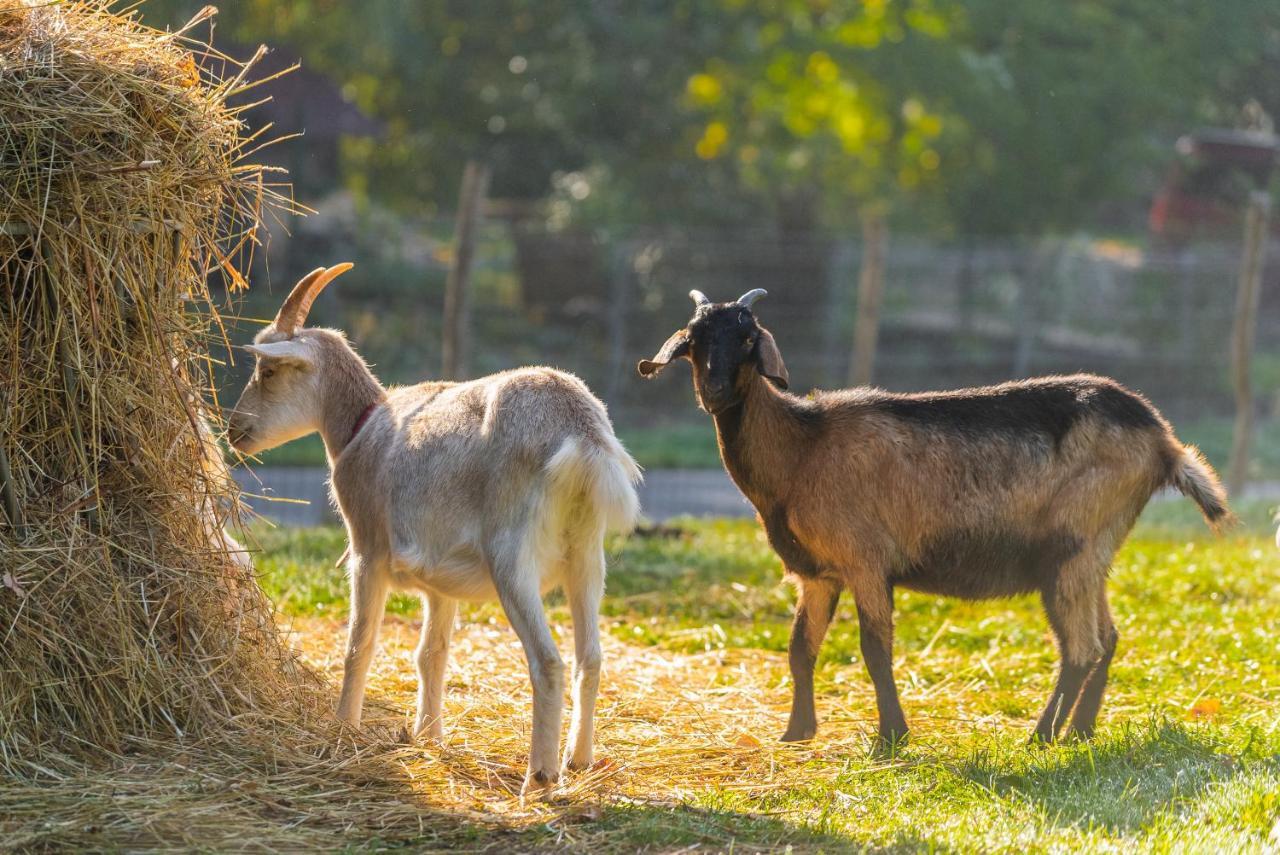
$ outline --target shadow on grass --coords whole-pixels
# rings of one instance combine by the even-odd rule
[[[1241,774],[1250,766],[1240,753],[1209,732],[1190,729],[1168,719],[1127,726],[1112,738],[1058,749],[1048,748],[1022,765],[1011,761],[1008,756],[979,755],[954,771],[1002,797],[1037,805],[1054,825],[1077,828],[1102,827],[1113,833],[1134,832],[1149,826],[1155,817],[1178,802],[1195,802],[1211,787]],[[1275,762],[1256,757],[1256,762]]]
[[[611,804],[589,822],[568,816],[561,822],[549,823],[546,829],[563,832],[554,839],[541,841],[576,850],[597,853],[648,851],[716,851],[767,852],[788,850],[795,853],[865,851],[905,852],[940,851],[926,840],[914,838],[896,839],[887,845],[871,846],[846,836],[820,831],[773,816],[683,804],[665,805],[634,801]],[[526,842],[539,842],[535,836]]]

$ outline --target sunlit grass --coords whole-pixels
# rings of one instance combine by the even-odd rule
[[[1156,506],[1117,557],[1109,587],[1121,639],[1095,741],[1031,750],[1024,743],[1055,676],[1056,655],[1043,615],[1034,597],[973,604],[901,591],[897,598],[896,672],[913,737],[907,749],[889,761],[869,754],[875,699],[860,660],[856,616],[848,596],[842,602],[818,665],[819,738],[801,750],[776,745],[789,696],[785,649],[794,597],[755,522],[686,520],[613,542],[604,621],[613,639],[606,653],[606,696],[615,699],[601,731],[601,753],[635,769],[625,783],[601,784],[594,795],[573,795],[597,805],[570,838],[591,851],[742,845],[837,851],[860,847],[946,851],[1119,850],[1249,851],[1280,843],[1280,554],[1266,530],[1267,507],[1245,506],[1246,529],[1217,540],[1174,504]],[[345,579],[333,563],[345,544],[339,531],[261,532],[263,584],[301,630],[333,634],[346,607]],[[670,734],[673,768],[659,769],[662,746],[632,747],[628,699],[647,709],[662,704],[639,662],[661,662],[665,657],[689,669],[683,700],[700,729],[740,740],[732,751],[708,741],[702,756],[691,760],[689,723]],[[407,711],[413,702],[409,653],[420,608],[415,598],[398,597],[390,605],[393,625],[409,624],[387,637],[381,666],[398,674],[384,702]],[[464,609],[463,628],[505,624],[495,605]],[[740,776],[698,778],[689,767],[740,764]],[[568,614],[553,598],[552,617],[567,658]],[[735,721],[731,697],[749,697],[765,706]],[[550,845],[555,839],[541,825],[520,832],[530,846]]]

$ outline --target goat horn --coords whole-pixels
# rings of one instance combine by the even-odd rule
[[[694,301],[696,305],[700,307],[711,303],[709,298],[699,290],[694,289],[689,292],[690,298]]]
[[[314,301],[329,282],[354,266],[350,263],[342,263],[328,268],[317,268],[302,278],[294,287],[276,315],[274,326],[278,332],[292,336],[305,322],[310,309]]]
[[[741,305],[747,308],[751,308],[754,303],[759,299],[767,295],[767,290],[756,288],[742,295],[736,302]]]

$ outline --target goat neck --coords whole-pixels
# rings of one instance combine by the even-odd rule
[[[797,466],[813,436],[813,414],[809,403],[775,388],[773,384],[752,372],[740,402],[713,416],[722,460],[735,483],[758,510],[764,511],[776,501],[793,481]]]
[[[333,465],[354,436],[357,425],[370,408],[377,406],[386,400],[386,391],[358,355],[348,347],[331,349],[327,354],[329,364],[325,366],[322,375],[323,418],[320,432],[324,442],[329,463]]]

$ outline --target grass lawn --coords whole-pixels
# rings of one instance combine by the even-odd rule
[[[445,727],[453,736],[444,752],[423,748],[424,761],[478,810],[476,845],[565,846],[594,852],[691,847],[747,851],[792,845],[796,850],[841,851],[866,847],[908,851],[1155,850],[1250,851],[1280,846],[1280,554],[1265,531],[1265,508],[1246,508],[1251,527],[1224,540],[1213,540],[1180,502],[1154,507],[1117,558],[1110,589],[1121,641],[1095,741],[1029,749],[1025,740],[1053,682],[1056,658],[1044,617],[1033,598],[972,604],[905,592],[897,596],[896,674],[912,731],[912,743],[893,759],[869,753],[875,722],[873,693],[860,660],[855,609],[846,595],[820,658],[818,680],[819,738],[804,747],[778,745],[790,699],[785,653],[793,594],[780,580],[780,566],[752,521],[687,521],[614,542],[604,620],[610,633],[597,739],[604,772],[570,784],[562,798],[548,805],[521,806],[513,799],[527,748],[529,693],[518,646],[496,605],[464,609],[451,663]],[[292,624],[305,658],[335,681],[339,679],[346,583],[332,564],[345,545],[339,529],[260,531],[262,582]],[[411,715],[416,681],[411,662],[420,614],[416,598],[395,596],[373,671],[370,719],[391,728]],[[567,611],[553,598],[553,621],[567,659],[570,650]]]

